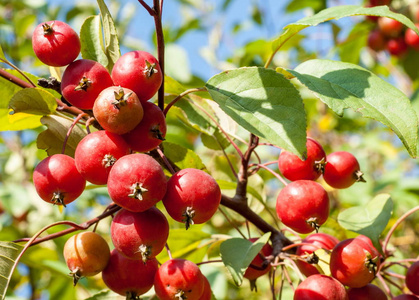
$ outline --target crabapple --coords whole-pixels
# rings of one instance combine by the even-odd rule
[[[307,148],[307,152],[305,160],[301,160],[298,156],[288,151],[284,150],[280,153],[278,160],[278,165],[279,169],[283,176],[289,180],[293,181],[298,180],[315,180],[319,178],[322,173],[324,163],[325,163],[326,156],[325,152],[320,144],[315,140],[311,138],[307,138],[306,146]]]
[[[158,269],[158,261],[154,258],[144,262],[141,260],[133,260],[125,257],[115,249],[111,253],[107,267],[102,272],[102,279],[107,287],[116,293],[126,297],[126,299],[138,299],[137,297],[145,293],[153,287],[154,277]]]
[[[402,294],[392,298],[392,300],[418,300],[419,298],[419,297],[415,296],[416,295],[406,294]]]
[[[382,34],[390,38],[394,38],[399,36],[402,31],[404,27],[404,25],[398,21],[394,19],[386,17],[380,17],[378,20],[378,27]]]
[[[304,255],[308,256],[306,260],[314,259],[312,253],[321,248],[321,249],[332,250],[335,245],[339,243],[339,240],[335,237],[328,234],[322,233],[316,233],[309,235],[302,240],[302,243],[309,245],[304,245],[298,246],[296,251],[296,255],[300,256]],[[316,274],[320,274],[316,267],[310,263],[300,260],[296,261],[297,266],[302,273],[307,277]]]
[[[169,233],[169,225],[167,219],[161,211],[154,206],[143,212],[132,212],[122,208],[114,217],[111,224],[111,235],[112,241],[116,249],[125,256],[132,259],[141,259],[145,262],[159,254],[164,247],[167,241]]]
[[[103,130],[98,130],[100,131],[93,132],[84,137],[79,143],[76,148],[75,155],[75,162],[77,169],[86,180],[94,184],[103,185],[107,183],[109,173],[112,167],[117,160],[125,155],[129,154],[130,150],[124,139],[119,135]]]
[[[192,168],[187,168],[174,173],[167,183],[167,192],[163,199],[163,203],[169,215],[176,221],[185,223],[186,229],[194,223],[199,224],[206,222],[214,215],[221,201],[221,191],[219,186],[213,177],[201,170]]]
[[[419,35],[414,31],[410,28],[408,28],[405,33],[405,40],[406,44],[415,49],[415,50],[419,50]],[[419,24],[415,24],[416,28],[418,28],[419,30]]]
[[[330,261],[330,267],[331,275],[345,285],[349,287],[360,288],[371,282],[375,276],[380,264],[380,256],[378,251],[370,243],[366,241],[364,237],[360,238],[355,238],[347,239],[337,244],[332,251]]]
[[[405,279],[406,285],[411,292],[417,295],[419,295],[419,284],[418,286],[419,278],[419,261],[417,261],[411,265],[408,269],[406,274],[406,278]]]
[[[48,157],[41,161],[36,167],[33,173],[33,182],[38,194],[44,201],[55,204],[65,206],[79,197],[85,189],[86,181],[78,171],[75,164],[75,160],[70,156],[62,154],[55,154]]]
[[[394,56],[399,57],[403,56],[408,50],[408,46],[405,41],[404,37],[396,37],[398,38],[393,38],[388,40],[387,43],[387,47],[386,45],[387,50],[390,54]]]
[[[111,198],[115,203],[128,210],[136,212],[142,212],[152,207],[163,198],[166,192],[167,180],[162,168],[156,160],[145,154],[136,153],[123,156],[113,166],[109,174],[107,185],[109,194]]]
[[[110,75],[106,68],[98,62],[87,59],[79,59],[69,64],[66,68],[63,75],[61,83],[61,89],[63,97],[71,104],[81,109],[87,110],[91,110],[97,97],[104,89],[114,85]]]
[[[185,300],[183,299],[192,300],[199,300],[204,291],[204,287],[205,283],[204,276],[197,265],[189,260],[181,259],[170,259],[161,265],[156,274],[154,280],[154,287],[157,297],[161,300],[170,300],[174,299]]]
[[[295,291],[293,300],[349,300],[347,293],[344,286],[337,280],[331,277],[324,275],[319,274],[315,274],[306,278],[306,279],[299,284]]]
[[[383,34],[382,34],[380,30],[376,29],[372,31],[371,31],[368,36],[367,43],[368,47],[373,50],[377,52],[381,51],[386,49],[387,41]]]
[[[69,238],[66,242],[64,246],[63,254],[67,265],[70,270],[74,280],[74,286],[81,277],[89,276],[93,276],[104,270],[108,263],[110,255],[110,250],[108,245],[102,236],[94,232],[81,232]]]
[[[359,288],[349,288],[347,291],[349,298],[349,300],[368,300],[372,299],[377,300],[387,300],[387,297],[383,290],[381,289],[377,286],[369,283],[363,287]]]
[[[271,264],[266,264],[265,266],[265,261],[264,257],[271,255],[273,250],[271,246],[268,243],[263,246],[261,250],[252,261],[251,264],[246,270],[244,274],[244,277],[250,280],[255,280],[260,277],[269,272],[271,268]],[[252,238],[248,239],[253,243],[258,239],[256,238]],[[253,269],[251,265],[262,268],[261,270],[254,268]]]
[[[212,292],[210,284],[208,280],[205,276],[203,276],[204,280],[204,289],[202,294],[200,298],[200,300],[211,300],[212,298]]]
[[[130,51],[121,56],[114,65],[111,74],[112,78],[115,84],[133,90],[137,95],[141,102],[144,102],[152,98],[155,93],[157,92],[161,85],[163,80],[163,75],[159,63],[155,57],[149,53],[144,51]]]
[[[362,176],[364,174],[360,171],[360,167],[358,162],[354,155],[348,152],[344,151],[338,151],[327,155],[327,162],[324,171],[323,177],[326,183],[332,187],[339,189],[347,188],[356,182],[366,182]]]
[[[276,207],[277,214],[282,223],[299,233],[309,233],[316,229],[316,230],[328,219],[329,213],[329,198],[327,193],[323,187],[319,183],[309,180],[298,180],[290,183],[281,190],[277,198]]]
[[[128,132],[135,128],[139,124],[143,117],[143,108],[136,94],[131,90],[126,88],[115,86],[111,86],[101,91],[94,103],[93,110],[94,116],[100,125],[107,131],[118,134],[123,134]]]
[[[156,148],[163,141],[166,134],[166,122],[165,117],[162,111],[158,106],[151,102],[142,102],[144,113],[143,119],[135,128],[129,132],[123,135],[123,137],[127,142],[132,150],[138,152],[145,152],[150,151]]]
[[[78,35],[68,24],[61,21],[56,20],[40,23],[35,29],[32,36],[32,46],[36,56],[45,64],[49,66],[59,67],[66,66],[76,59],[80,52],[81,46],[80,40]]]

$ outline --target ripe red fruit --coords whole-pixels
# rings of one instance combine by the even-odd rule
[[[118,134],[124,134],[134,129],[139,124],[143,117],[143,108],[136,94],[132,90],[125,88],[114,86],[112,86],[105,89],[100,93],[95,102],[93,108],[93,113],[95,118],[104,129],[110,132]]]
[[[104,270],[108,263],[110,255],[110,250],[106,240],[98,234],[94,232],[82,232],[70,237],[67,241],[64,246],[63,254],[67,265],[70,270],[74,280],[74,286],[81,277],[89,276],[93,276]]]
[[[419,278],[419,261],[417,261],[411,265],[408,270],[406,274],[406,278],[405,279],[406,285],[411,292],[415,294],[419,295],[419,284],[418,286]]]
[[[294,300],[349,300],[347,293],[344,286],[340,282],[333,278],[325,275],[316,274],[306,278],[296,289],[294,296]]]
[[[155,57],[149,53],[144,51],[132,51],[124,54],[117,60],[112,70],[111,76],[115,84],[133,90],[137,95],[141,102],[144,102],[152,98],[153,96],[158,90],[162,84],[163,76],[159,63]]]
[[[372,284],[367,284],[366,286],[359,288],[349,288],[347,291],[349,298],[349,300],[372,300],[370,299],[379,300],[386,300],[388,299],[384,291],[377,286]]]
[[[326,156],[325,152],[322,147],[318,142],[311,138],[307,138],[306,146],[307,150],[306,159],[302,160],[296,155],[288,151],[284,150],[280,153],[278,160],[278,165],[279,169],[283,176],[289,180],[293,181],[298,180],[315,180],[321,176],[323,168],[325,162]]]
[[[123,156],[129,154],[130,150],[124,139],[119,135],[103,130],[93,132],[84,137],[79,143],[76,148],[75,155],[75,162],[77,169],[86,180],[94,184],[103,185],[107,183],[110,170],[116,161]]]
[[[383,34],[382,34],[380,30],[374,29],[376,30],[371,31],[368,37],[367,44],[369,48],[377,52],[381,51],[386,49],[387,41]]]
[[[124,156],[115,163],[110,172],[107,185],[109,194],[111,198],[115,203],[128,210],[136,212],[142,212],[152,207],[163,198],[166,192],[167,180],[162,168],[153,158],[145,154],[141,154],[137,153]]]
[[[155,207],[153,207],[143,212],[133,212],[123,209],[118,212],[113,219],[111,225],[111,235],[112,241],[116,249],[125,256],[132,259],[140,259],[145,262],[159,254],[166,244],[169,233],[169,225],[167,220],[163,213]]]
[[[55,204],[65,206],[73,201],[81,195],[84,190],[86,183],[86,181],[77,170],[74,159],[72,157],[62,154],[55,154],[44,159],[37,165],[33,173],[33,180],[37,193],[44,201]]]
[[[382,34],[390,38],[394,38],[399,36],[401,33],[404,27],[404,25],[398,21],[394,19],[385,17],[380,17],[378,20],[378,27]]]
[[[37,57],[45,64],[50,66],[59,67],[66,66],[76,59],[80,52],[81,46],[79,37],[75,31],[67,24],[60,21],[57,20],[40,23],[35,29],[32,36],[32,47]]]
[[[171,259],[162,264],[155,275],[154,282],[154,287],[157,297],[161,300],[185,299],[190,300],[200,300],[204,290],[204,277],[196,264],[188,260],[182,259]]]
[[[419,35],[410,28],[408,28],[405,33],[405,40],[406,44],[413,48],[417,50],[419,50]],[[415,24],[416,28],[418,28],[419,30],[419,24]]]
[[[153,285],[155,275],[158,269],[158,263],[155,258],[151,259],[144,263],[142,260],[133,260],[125,257],[115,249],[111,253],[108,265],[102,272],[102,278],[107,287],[116,293],[126,297],[126,299],[134,299],[150,290]]]
[[[389,5],[390,5],[391,1],[392,0],[370,0],[369,3],[372,6]]]
[[[394,56],[399,57],[403,56],[408,50],[408,46],[405,41],[404,38],[405,37],[399,37],[397,38],[389,39],[387,42],[387,47],[386,45],[387,50],[390,54]]]
[[[364,240],[364,238],[351,238],[343,241],[337,244],[334,248],[331,255],[330,264],[331,275],[345,285],[349,287],[359,288],[365,286],[373,280],[380,264],[379,252],[369,243]]]
[[[356,182],[365,182],[362,176],[363,174],[360,170],[359,164],[356,158],[351,153],[344,151],[338,151],[327,155],[327,162],[324,171],[323,177],[327,184],[328,184],[332,187],[339,189],[347,188]]]
[[[270,264],[265,265],[265,257],[271,255],[273,250],[271,246],[268,243],[263,246],[261,250],[256,257],[252,260],[251,265],[261,268],[265,268],[262,270],[257,269],[250,266],[248,267],[244,274],[244,278],[246,278],[250,280],[255,280],[269,272],[271,268]],[[248,239],[253,243],[258,239],[256,238],[252,238]]]
[[[298,246],[296,251],[296,255],[300,256],[304,255],[307,256],[306,261],[315,262],[315,258],[311,254],[317,250],[320,249],[332,250],[335,245],[339,243],[339,241],[336,237],[323,233],[315,233],[305,237],[302,241],[302,243],[309,244],[311,245],[304,245]],[[301,260],[297,260],[296,263],[300,271],[307,277],[316,274],[320,274],[316,267],[309,263]]]
[[[403,294],[392,298],[392,300],[418,300],[419,298],[419,297],[418,297],[414,295],[407,294]]]
[[[79,60],[72,62],[65,70],[62,78],[61,87],[62,94],[67,101],[78,108],[86,110],[91,110],[93,107],[96,99],[102,90],[114,85],[110,75],[106,68],[96,61],[85,59],[79,59]]]
[[[202,294],[200,298],[200,300],[211,300],[212,298],[212,292],[210,284],[208,280],[205,276],[203,276],[204,280],[204,289]]]
[[[163,199],[163,203],[169,215],[176,221],[185,223],[186,229],[194,223],[199,224],[206,222],[213,216],[217,209],[221,200],[221,193],[220,188],[214,178],[205,172],[197,169],[187,168],[174,173],[167,183],[167,192]]]
[[[283,224],[302,234],[311,232],[316,229],[316,230],[327,220],[329,213],[329,201],[328,194],[321,185],[316,182],[308,180],[299,180],[290,183],[281,190],[277,198],[276,207],[277,214]]]
[[[141,105],[143,105],[144,115],[142,120],[134,129],[127,133],[122,136],[127,142],[132,150],[138,152],[147,152],[152,150],[156,148],[164,139],[167,130],[165,117],[162,111],[158,106],[151,102],[146,101]]]

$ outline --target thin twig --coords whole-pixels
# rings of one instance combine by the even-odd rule
[[[10,62],[6,60],[0,58],[0,61],[8,65],[14,69],[22,75],[28,82],[28,83],[32,85],[32,87],[36,87],[36,84],[21,70],[16,66]]]
[[[193,89],[189,89],[183,92],[173,99],[165,108],[163,112],[165,116],[166,116],[169,110],[174,104],[185,96],[191,93],[196,92],[203,91],[207,91],[207,89],[205,88],[191,88]]]
[[[231,220],[230,219],[221,207],[218,207],[218,209],[224,216],[230,225],[234,227],[239,234],[245,239],[247,239],[247,238],[243,233],[238,227],[239,226],[235,226],[237,225]]]
[[[155,11],[146,3],[145,2],[144,0],[138,0],[138,1],[148,12],[151,16],[154,16],[155,15]]]
[[[176,172],[172,166],[163,152],[160,147],[159,145],[156,149],[158,153],[164,162],[171,174],[177,173]]]
[[[74,127],[80,120],[82,118],[86,115],[88,115],[85,113],[83,113],[78,115],[71,125],[68,130],[65,138],[63,144],[61,153],[64,154],[65,152],[66,145],[70,135]]]

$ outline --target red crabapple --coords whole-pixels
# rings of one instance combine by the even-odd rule
[[[115,163],[110,172],[107,184],[109,195],[114,202],[125,209],[136,212],[142,212],[152,207],[163,198],[166,192],[167,180],[162,168],[156,160],[145,154],[136,153],[123,156]]]
[[[76,59],[80,52],[81,46],[79,37],[75,31],[66,23],[57,20],[40,23],[35,29],[32,36],[32,47],[37,57],[45,64],[49,66],[59,67],[66,66]]]
[[[404,37],[396,37],[398,38],[393,38],[388,40],[387,43],[387,47],[386,45],[387,50],[390,54],[394,56],[399,57],[403,56],[408,50],[408,46],[405,41]]]
[[[253,281],[269,272],[271,268],[271,264],[266,264],[265,266],[265,257],[271,255],[273,250],[270,244],[266,243],[261,250],[252,261],[248,268],[246,270],[243,277]],[[253,243],[258,239],[256,238],[252,238],[248,239]],[[263,269],[260,270],[252,267],[252,265]]]
[[[386,17],[380,17],[378,20],[378,27],[382,34],[390,38],[394,38],[399,36],[402,31],[404,27],[404,25],[398,21],[394,19]]]
[[[406,285],[411,292],[417,295],[419,295],[419,261],[417,261],[411,265],[408,269],[405,280],[406,284]]]
[[[122,136],[127,142],[132,150],[138,152],[147,152],[152,150],[156,148],[163,141],[166,134],[166,122],[165,117],[162,111],[158,106],[151,102],[143,102],[142,105],[143,105],[144,115],[142,120],[134,129],[127,133]]]
[[[74,159],[68,155],[60,154],[55,154],[44,159],[37,165],[33,173],[33,180],[37,193],[44,201],[55,204],[65,206],[73,201],[81,195],[84,190],[86,183],[86,181],[77,170]]]
[[[368,300],[372,299],[377,300],[386,300],[388,299],[384,291],[377,286],[369,283],[363,287],[359,288],[349,288],[347,291],[349,298],[349,300]]]
[[[406,44],[415,49],[415,50],[419,50],[419,35],[410,28],[408,28],[405,33],[405,40]],[[416,28],[418,28],[419,30],[419,24],[415,24]]]
[[[165,216],[160,210],[155,207],[153,207],[143,212],[133,212],[123,209],[118,212],[113,219],[111,225],[111,235],[112,241],[116,249],[125,256],[132,259],[141,259],[145,262],[159,254],[164,247],[167,241],[169,233],[169,225]]]
[[[194,168],[187,168],[174,173],[167,183],[167,192],[163,199],[163,203],[169,215],[176,221],[185,223],[186,229],[194,223],[199,224],[206,222],[212,217],[218,208],[221,200],[221,190],[214,178],[205,172]]]
[[[69,238],[66,242],[64,246],[63,254],[67,265],[70,270],[74,280],[74,286],[81,277],[89,276],[93,276],[103,271],[103,269],[107,266],[110,255],[110,250],[108,245],[102,236],[94,232],[81,232]]]
[[[132,90],[135,92],[142,103],[152,98],[155,93],[157,92],[161,85],[163,80],[163,75],[159,63],[155,57],[149,53],[144,51],[132,51],[124,54],[118,59],[113,67],[111,75],[115,84]]]
[[[308,180],[298,180],[290,183],[281,190],[277,198],[276,207],[277,214],[282,223],[299,233],[309,233],[317,229],[328,219],[329,213],[329,198],[327,193],[319,183]]]
[[[116,134],[124,134],[134,129],[139,124],[143,117],[143,108],[136,94],[132,90],[122,87],[112,86],[103,90],[98,96],[94,103],[93,110],[94,116],[103,129]]]
[[[385,37],[381,32],[380,30],[376,29],[370,32],[368,36],[367,43],[368,47],[373,50],[377,52],[382,51],[386,49],[387,41]]]
[[[323,177],[327,184],[328,184],[332,187],[339,189],[347,188],[356,182],[365,182],[363,174],[360,170],[359,164],[355,156],[348,152],[344,151],[338,151],[327,155],[327,162],[324,171]]]
[[[104,89],[114,85],[110,75],[106,68],[96,61],[85,59],[79,59],[68,65],[64,72],[61,83],[61,89],[63,97],[71,104],[83,110],[91,110],[97,97]]]
[[[295,291],[294,296],[294,300],[349,300],[347,293],[344,286],[337,280],[331,277],[324,275],[319,274],[315,274],[306,278],[304,281],[299,284]]]

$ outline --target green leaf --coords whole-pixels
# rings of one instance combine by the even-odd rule
[[[379,238],[382,232],[387,225],[391,217],[393,209],[393,203],[389,194],[380,194],[365,205],[362,206],[352,207],[342,212],[338,215],[338,221],[341,226],[346,229],[366,236],[370,238],[377,249],[381,249]]]
[[[272,49],[275,52],[292,37],[302,30],[308,27],[317,25],[324,22],[335,19],[339,19],[345,17],[363,15],[367,15],[380,16],[392,18],[400,22],[419,33],[413,22],[404,15],[392,12],[387,6],[365,7],[353,5],[341,5],[339,6],[331,7],[321,11],[315,15],[303,18],[295,23],[290,24],[284,27],[284,31],[278,38],[273,41]]]
[[[214,101],[218,103],[223,111],[240,125],[247,130],[255,135],[266,139],[270,142],[302,157],[303,157],[306,150],[306,117],[302,99],[297,89],[282,75],[270,69],[254,67],[246,67],[223,72],[214,76],[207,82],[206,86]]]
[[[0,241],[0,299],[5,299],[6,292],[12,275],[12,270],[16,262],[17,258],[23,249],[23,247],[15,243],[10,242]]]
[[[119,43],[118,39],[117,32],[113,19],[104,1],[105,0],[96,0],[99,6],[101,19],[102,19],[103,30],[104,38],[105,52],[108,59],[107,70],[111,71],[113,66],[117,60],[120,56],[120,52]]]
[[[49,156],[56,154],[61,153],[63,144],[69,128],[72,124],[72,121],[55,115],[48,116],[41,117],[41,122],[49,128],[39,134],[37,140],[37,148],[46,150]],[[79,126],[75,126],[72,131],[69,137],[66,145],[65,154],[74,157],[75,150],[78,144],[81,140],[86,134]]]
[[[116,296],[117,295],[113,292],[109,290],[105,290],[101,291],[88,298],[84,299],[85,300],[114,300]]]
[[[2,48],[0,44],[0,59],[6,61],[7,61],[7,60],[4,53]]]
[[[163,142],[164,153],[168,159],[174,163],[181,169],[189,168],[193,168],[202,170],[206,170],[206,168],[199,156],[193,151],[176,144],[168,142]]]
[[[357,65],[341,62],[316,59],[307,61],[301,64],[294,70],[287,70],[299,79],[299,81],[309,88],[313,92],[336,113],[340,116],[343,116],[344,109],[351,108],[355,111],[361,113],[364,117],[376,120],[391,128],[399,137],[412,157],[416,157],[417,153],[417,138],[418,118],[410,103],[410,100],[399,90],[390,84],[369,71]]]
[[[19,91],[10,99],[9,108],[13,110],[10,114],[20,113],[24,113],[38,115],[46,115],[53,114],[57,107],[57,103],[54,96],[46,90],[39,88],[27,88]]]
[[[293,12],[303,9],[307,9],[307,7],[309,7],[316,11],[326,8],[326,1],[324,0],[293,0],[286,6],[286,11],[290,13]]]
[[[91,16],[86,19],[81,27],[80,33],[81,45],[81,54],[84,59],[88,59],[93,60],[98,62],[104,66],[108,66],[109,60],[104,51],[104,47],[102,38],[102,26],[99,14],[96,16]]]
[[[242,285],[243,277],[245,271],[252,261],[261,250],[264,245],[268,242],[270,236],[270,232],[267,232],[263,236],[253,243],[245,239],[239,238],[232,238],[227,240],[222,243],[220,247],[221,257],[224,264],[227,268],[231,275],[236,285],[238,286]]]

